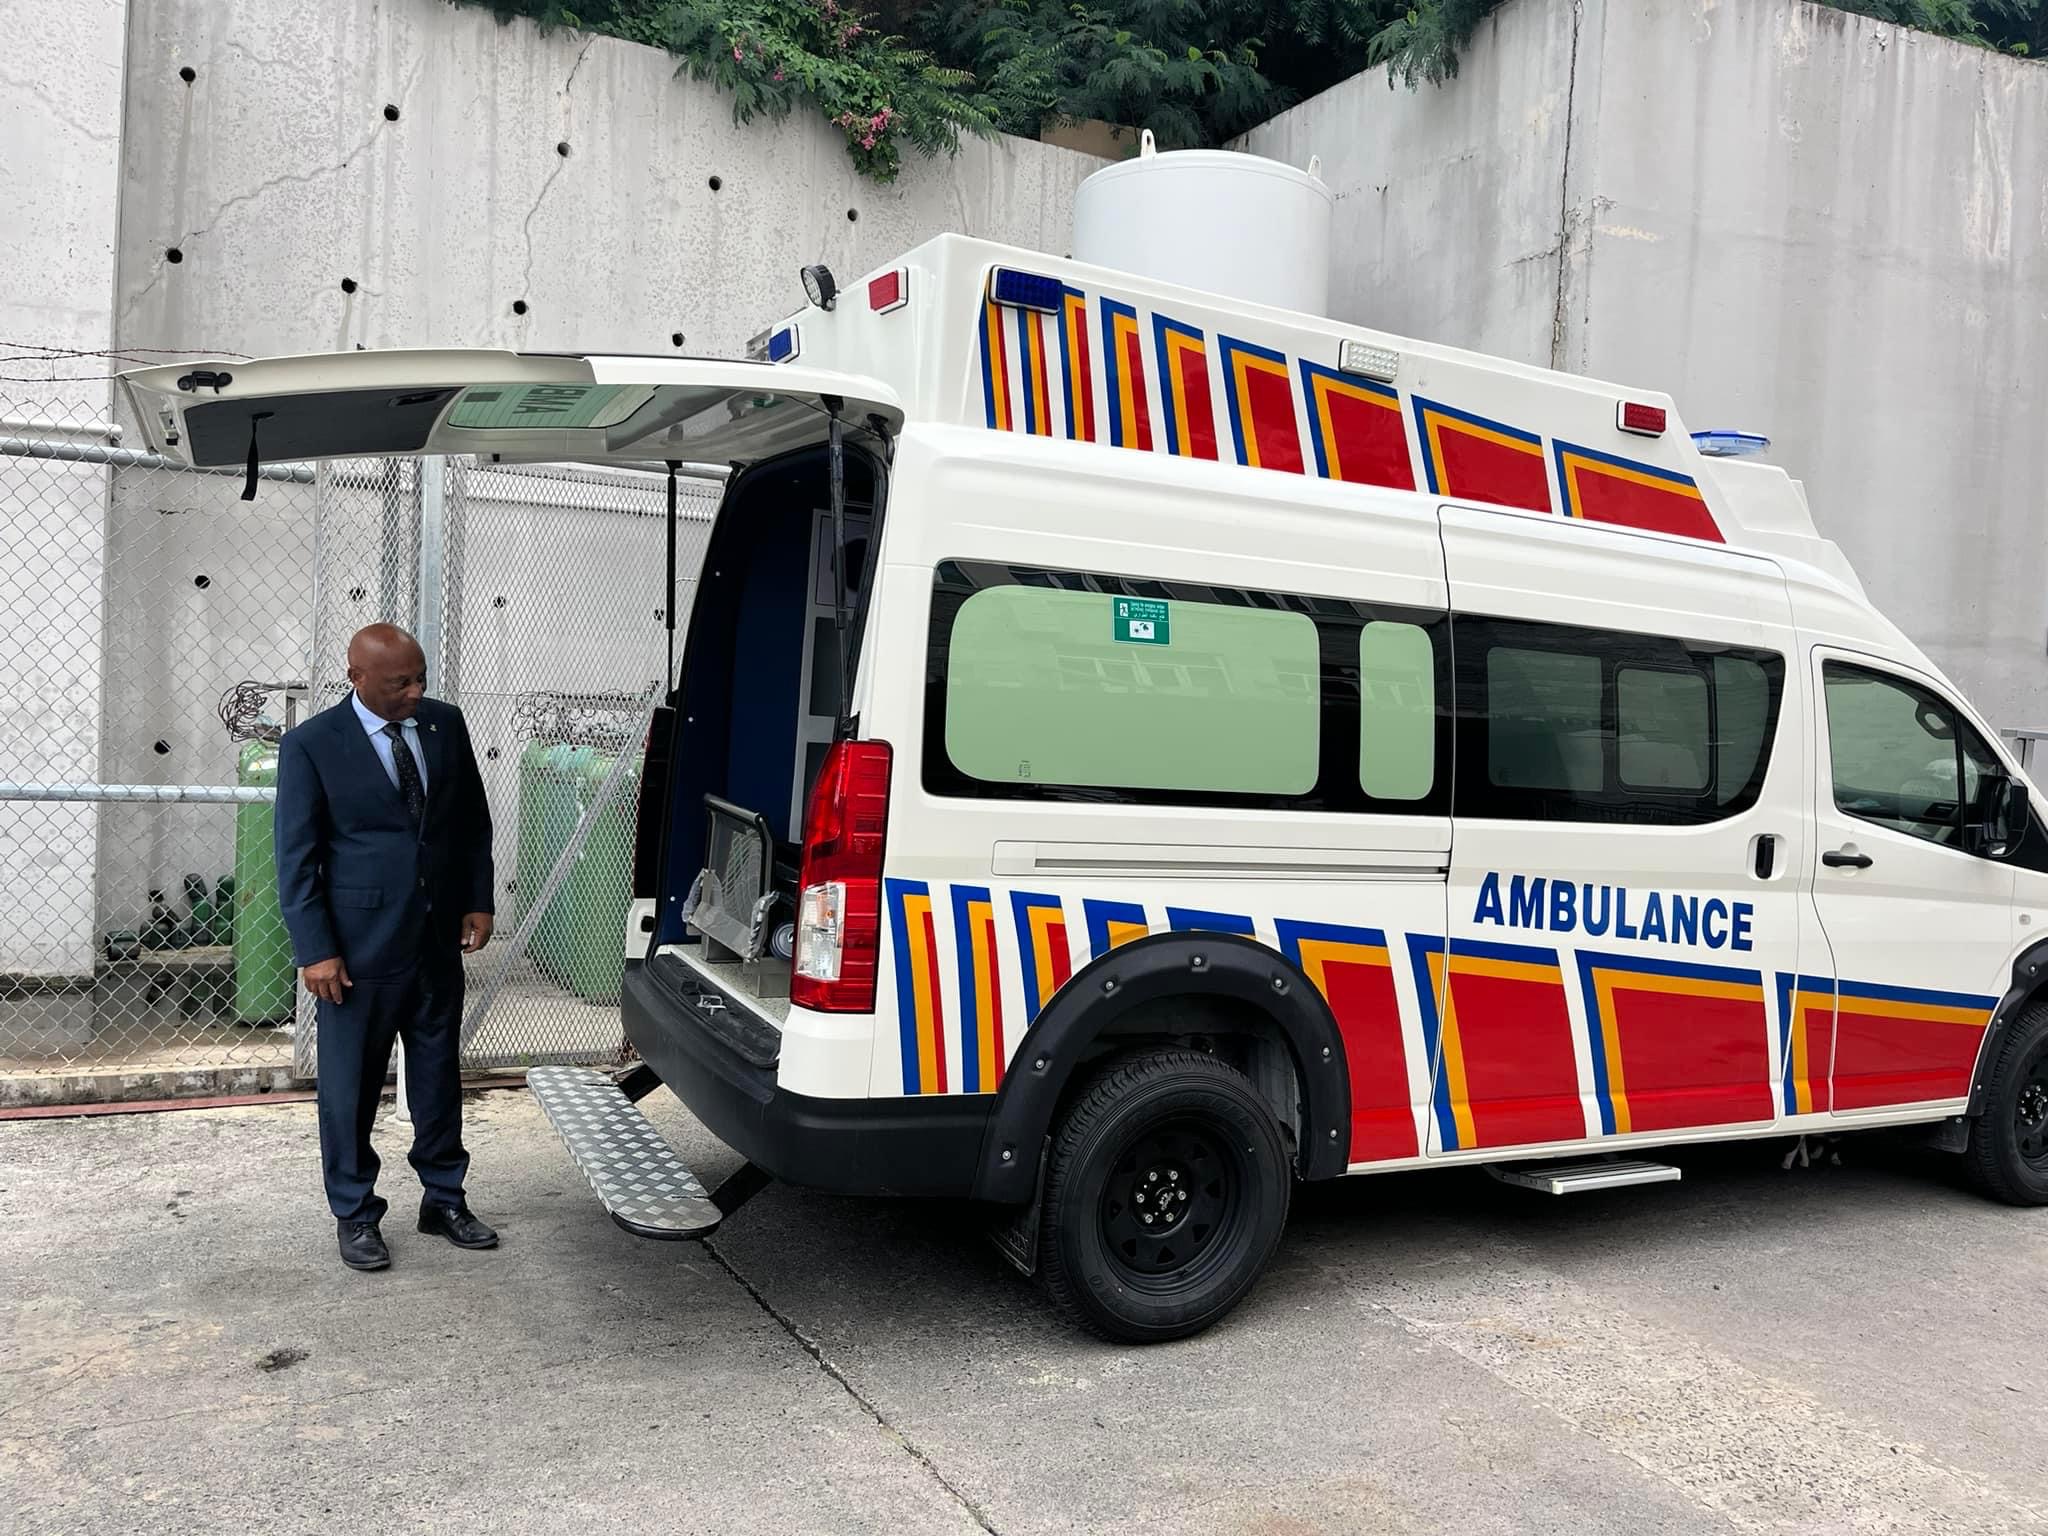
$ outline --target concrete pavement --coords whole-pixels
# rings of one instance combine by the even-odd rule
[[[365,1277],[339,1268],[321,1203],[310,1105],[0,1125],[0,1524],[19,1531],[352,1531],[1175,1532],[2048,1532],[2048,1465],[2040,1451],[2035,1345],[2048,1292],[2048,1215],[1990,1206],[1956,1184],[1942,1159],[1866,1140],[1844,1143],[1846,1167],[1784,1173],[1767,1146],[1685,1152],[1685,1183],[1559,1200],[1506,1189],[1473,1172],[1362,1179],[1303,1193],[1275,1269],[1239,1313],[1203,1338],[1140,1351],[1105,1346],[1067,1330],[949,1206],[835,1200],[771,1186],[705,1247],[642,1243],[610,1224],[523,1093],[490,1093],[469,1105],[473,1201],[506,1237],[497,1253],[469,1254],[411,1232],[413,1187],[396,1126],[380,1126],[395,1268]],[[669,1136],[712,1178],[733,1162],[670,1097],[647,1101]]]

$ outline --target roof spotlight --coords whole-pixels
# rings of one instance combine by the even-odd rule
[[[826,266],[821,263],[804,266],[801,270],[801,279],[809,302],[825,312],[833,309],[837,293],[836,281]]]

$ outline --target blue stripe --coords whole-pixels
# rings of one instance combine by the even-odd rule
[[[1556,949],[1533,947],[1464,939],[1452,939],[1451,954],[1458,957],[1480,958],[1555,966],[1559,963]]]
[[[1087,899],[1084,904],[1091,957],[1106,953],[1110,948],[1108,926],[1111,922],[1130,923],[1149,926],[1143,907],[1130,903]]]
[[[1553,439],[1553,448],[1561,481],[1564,473],[1563,458],[1567,453],[1611,467],[1629,470],[1671,483],[1683,489],[1697,489],[1697,483],[1692,477],[1651,464]]]
[[[1304,358],[1299,363],[1304,404],[1311,430],[1312,443],[1319,478],[1331,478],[1324,438],[1325,427],[1334,432],[1334,425],[1318,412],[1314,384],[1318,379],[1339,382],[1350,388],[1381,396],[1395,403],[1398,409],[1399,397],[1398,390],[1368,379],[1323,366]],[[1430,472],[1430,490],[1436,490],[1433,467]]]
[[[961,1001],[957,1026],[960,1040],[962,1068],[962,1092],[980,1092],[979,1070],[980,1066],[978,997],[968,908],[971,901],[990,901],[989,889],[955,885],[951,887]]]
[[[1036,406],[1035,374],[1031,361],[1031,351],[1026,342],[1026,327],[1031,326],[1041,343],[1040,351],[1042,356],[1042,331],[1037,331],[1037,315],[1035,311],[1016,309],[1016,348],[1019,361],[1019,375],[1022,380],[1027,434],[1035,434],[1038,429]]]
[[[1109,417],[1109,435],[1112,446],[1125,446],[1121,410],[1121,378],[1124,360],[1115,334],[1114,319],[1120,316],[1135,320],[1134,308],[1104,297],[1099,304],[1106,376],[1106,405]]]
[[[1435,937],[1410,933],[1407,937],[1411,964],[1417,992],[1426,1052],[1432,1077],[1431,1100],[1441,1145],[1446,1150],[1457,1150],[1459,1145],[1455,1121],[1449,1098],[1447,1076],[1442,1058],[1441,1026],[1428,961],[1430,954],[1443,954],[1444,942]]]
[[[1167,907],[1166,914],[1169,927],[1174,932],[1195,931],[1211,931],[1250,936],[1255,935],[1255,925],[1250,917],[1238,914],[1222,913],[1194,909]]]
[[[1923,1003],[1933,1006],[1946,1006],[1990,1010],[1997,1002],[1996,998],[1977,995],[1856,982],[1844,981],[1839,984],[1839,995],[1843,998],[1858,997],[1876,1000]]]
[[[1219,333],[1218,342],[1229,412],[1236,462],[1242,466],[1248,466],[1249,460],[1235,372],[1235,356],[1240,353],[1279,364],[1284,368],[1287,361],[1285,354],[1263,346],[1226,337]]]
[[[1597,970],[1607,968],[1604,960],[1588,953],[1579,953],[1578,960],[1581,974],[1592,1069],[1603,1134],[1614,1135],[1617,1129],[1609,1067],[1606,1056],[1603,1024],[1595,978]]]
[[[1762,986],[1762,977],[1759,971],[1633,956],[1580,951],[1581,964],[1591,960],[1601,969]]]
[[[1066,438],[1077,441],[1079,408],[1076,393],[1080,385],[1073,364],[1073,349],[1070,342],[1069,307],[1067,300],[1078,297],[1083,301],[1082,328],[1085,343],[1085,291],[1067,285],[1058,312],[1058,330],[1064,401],[1066,413]]]
[[[1021,970],[1027,1007],[1024,1027],[1028,1027],[1036,1018],[1046,1000],[1039,995],[1036,959],[1029,916],[1033,909],[1044,908],[1061,911],[1061,903],[1057,897],[1040,893],[1012,891],[1013,915],[1019,943]]]
[[[1170,359],[1167,346],[1167,337],[1171,331],[1200,345],[1204,340],[1204,332],[1155,312],[1154,317],[1155,345],[1162,398],[1164,420],[1169,455],[1178,456],[1181,452],[1177,429],[1175,404],[1181,400],[1183,391],[1181,380]]]
[[[904,903],[909,894],[928,895],[928,887],[922,882],[885,879],[885,890],[891,921],[895,967],[904,1093],[911,1095],[919,1093],[918,1048],[914,992],[910,979],[910,960],[907,925]]]
[[[1301,941],[1320,941],[1384,947],[1387,938],[1382,930],[1327,923],[1281,919],[1276,922],[1276,933],[1283,948],[1297,957]]]
[[[993,430],[996,426],[996,414],[993,366],[989,321],[990,305],[984,300],[979,329],[981,348],[981,366],[986,422],[987,427]]]

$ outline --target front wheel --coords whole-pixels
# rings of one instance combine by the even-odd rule
[[[2048,1003],[2027,1007],[1996,1047],[1996,1057],[1989,1071],[1983,1114],[1972,1124],[1965,1160],[1974,1182],[1988,1195],[2010,1204],[2028,1206],[2048,1205]]]
[[[1048,1161],[1040,1238],[1040,1272],[1051,1299],[1070,1317],[1102,1337],[1121,1342],[1154,1342],[1192,1335],[1224,1316],[1248,1293],[1277,1247],[1290,1201],[1292,1172],[1284,1134],[1271,1110],[1244,1074],[1211,1056],[1183,1049],[1161,1049],[1121,1058],[1085,1085],[1054,1130]]]

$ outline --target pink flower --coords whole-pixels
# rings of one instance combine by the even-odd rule
[[[743,62],[743,53],[742,48],[736,45],[733,49],[733,58],[735,62]]]
[[[784,71],[779,67],[774,70],[772,80],[779,82],[784,79]]]

